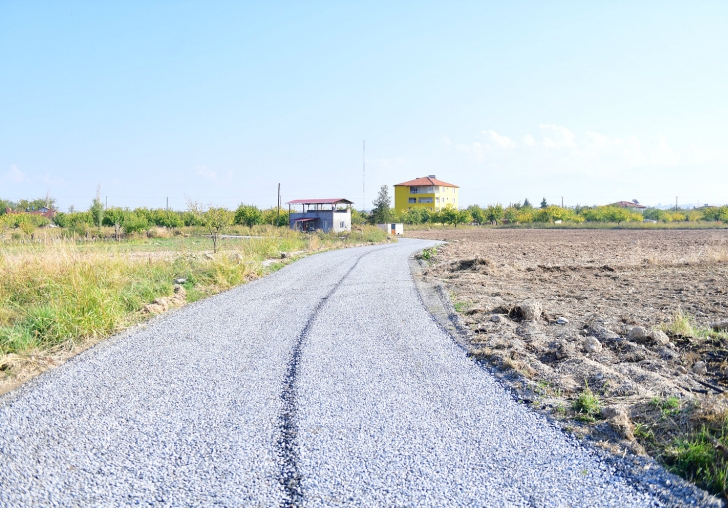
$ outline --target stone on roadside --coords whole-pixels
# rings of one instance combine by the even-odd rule
[[[502,320],[502,316],[497,314],[493,314],[492,316],[491,314],[490,321],[491,321],[495,323],[500,323]]]
[[[662,330],[652,330],[648,335],[651,340],[661,345],[667,345],[671,342],[669,338]]]
[[[693,365],[692,369],[693,373],[700,375],[704,375],[707,374],[707,365],[702,361],[698,361]]]
[[[644,340],[647,336],[644,328],[639,326],[635,326],[629,331],[628,338],[633,341],[637,341]]]
[[[565,318],[560,316],[560,317],[557,318],[556,323],[560,325],[568,324],[569,323],[568,319]]]
[[[724,331],[728,331],[728,320],[724,320],[724,321],[715,322],[710,325],[713,330],[719,332]]]
[[[602,349],[602,345],[599,340],[592,336],[590,336],[583,340],[583,346],[584,350],[588,353],[599,353]]]
[[[540,318],[543,311],[541,304],[535,300],[527,300],[517,304],[516,309],[519,313],[522,318],[527,321],[532,321],[536,320]]]
[[[602,418],[607,419],[613,418],[621,414],[627,414],[626,408],[622,405],[615,405],[607,406],[603,407],[600,412]]]
[[[174,279],[174,283],[177,284],[182,284],[186,283],[186,279],[184,278],[176,278],[178,279]]]
[[[209,253],[205,253],[204,257],[211,260],[215,258],[214,257],[213,254]]]

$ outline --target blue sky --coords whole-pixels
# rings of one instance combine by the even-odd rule
[[[233,207],[242,202],[271,207],[276,202],[276,185],[281,182],[283,200],[313,197],[346,197],[362,207],[362,140],[366,140],[366,208],[381,187],[429,174],[461,186],[461,205],[529,200],[571,204],[601,204],[630,198],[646,203],[728,203],[728,2],[468,2],[464,1],[432,2],[37,2],[2,0],[0,12],[0,197],[10,199],[55,195],[61,209],[89,207],[99,185],[110,206],[141,206],[185,208],[185,195],[202,203]]]

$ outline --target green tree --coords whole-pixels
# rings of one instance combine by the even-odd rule
[[[93,200],[91,207],[89,209],[93,222],[94,226],[101,227],[103,223],[104,213],[104,208],[103,204],[98,196]]]
[[[489,205],[486,209],[485,212],[486,219],[492,224],[496,226],[498,222],[502,222],[504,214],[504,210],[501,204],[497,204],[493,205]]]
[[[149,228],[149,222],[145,215],[135,212],[131,212],[127,211],[123,216],[121,225],[126,233],[135,233],[145,231]]]
[[[234,224],[243,225],[250,227],[263,223],[263,213],[256,206],[250,205],[246,205],[241,203],[234,213]]]
[[[364,211],[359,211],[355,209],[352,209],[351,214],[352,225],[360,226],[366,224],[369,218],[369,214]]]
[[[547,208],[549,206],[545,197],[542,200],[541,204],[540,202],[540,208],[543,209]]]
[[[532,208],[532,206],[528,198],[526,198],[523,203],[522,208]]]
[[[224,230],[224,229],[232,224],[234,218],[233,213],[226,209],[221,207],[209,207],[207,211],[203,213],[202,220],[203,224],[208,231],[213,241],[213,252],[216,253],[218,240],[220,235]]]
[[[107,226],[114,226],[115,239],[119,242],[120,236],[120,232],[125,220],[125,217],[128,212],[121,208],[110,208],[105,211],[103,220],[103,224]]]
[[[457,224],[468,224],[472,222],[473,220],[471,214],[466,210],[459,210],[456,217],[455,227],[457,227]]]
[[[390,198],[387,185],[383,185],[380,189],[377,199],[373,201],[374,208],[371,213],[371,220],[373,224],[382,224],[390,222],[392,214],[391,205],[391,198]]]
[[[440,212],[440,218],[444,224],[453,224],[456,228],[458,224],[467,223],[472,221],[472,218],[470,214],[467,210],[459,210],[451,204],[447,204]]]
[[[518,220],[519,209],[514,206],[508,206],[504,211],[503,218],[504,222],[511,224],[516,223]]]
[[[484,224],[488,220],[486,217],[486,212],[480,206],[476,205],[470,205],[467,209],[471,216],[473,221],[479,224]]]

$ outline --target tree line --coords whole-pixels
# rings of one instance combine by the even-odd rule
[[[549,204],[545,198],[541,202],[539,207],[534,207],[527,198],[521,203],[512,203],[506,206],[497,203],[485,206],[471,205],[464,209],[457,210],[451,203],[438,211],[432,209],[416,207],[409,210],[397,210],[392,208],[387,186],[382,186],[376,199],[373,203],[374,207],[370,214],[361,214],[364,220],[373,224],[399,222],[412,225],[427,224],[447,224],[454,225],[471,223],[482,225],[545,223],[568,222],[572,223],[595,222],[609,223],[640,222],[651,220],[659,222],[679,222],[720,221],[728,223],[728,206],[691,209],[664,210],[655,208],[647,208],[639,211],[614,205],[565,207]]]

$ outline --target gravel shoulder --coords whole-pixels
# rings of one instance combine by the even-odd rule
[[[0,505],[40,505],[137,504],[281,506],[610,506],[715,505],[700,490],[681,487],[671,499],[652,478],[630,476],[596,450],[567,435],[546,418],[517,401],[433,319],[412,280],[408,258],[434,242],[405,240],[389,245],[334,251],[306,258],[263,279],[185,307],[81,355],[0,399],[0,448],[4,465],[0,472]]]

